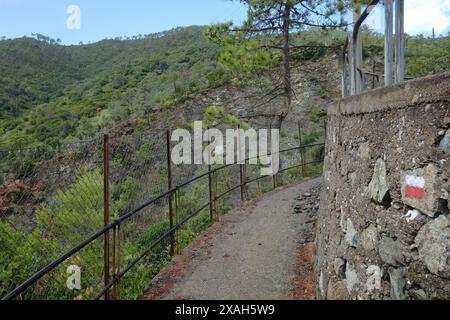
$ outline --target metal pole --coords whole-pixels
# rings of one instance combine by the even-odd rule
[[[180,221],[180,211],[179,213],[180,207],[180,197],[179,190],[178,190],[176,191],[175,192],[175,221],[176,225],[179,225]],[[176,248],[175,252],[178,254],[181,254],[181,241],[180,239],[181,235],[180,230],[181,229],[177,228],[176,233],[176,239],[175,244],[176,242]]]
[[[385,0],[385,86],[392,85],[393,81],[393,0]]]
[[[167,168],[168,186],[169,196],[168,194],[169,206],[169,228],[172,230],[174,226],[173,207],[173,193],[171,192],[172,188],[172,183],[171,160],[171,151],[170,134],[170,130],[166,130],[166,141],[167,163]],[[170,248],[169,252],[172,257],[174,255],[175,241],[174,233],[172,232],[171,231],[170,238]]]
[[[396,60],[396,82],[398,83],[404,81],[405,64],[404,59],[404,0],[395,0],[395,5],[396,17],[395,22],[396,44],[396,48],[395,52]]]
[[[112,242],[113,240],[112,247],[112,266],[113,280],[117,279],[116,278],[116,266],[117,268],[116,259],[116,248],[117,234],[116,225],[113,229],[113,233]],[[117,288],[115,284],[112,290],[112,300],[117,300],[117,294],[116,290]]]
[[[209,159],[208,168],[208,180],[209,200],[210,220],[212,223],[214,220],[214,200],[213,189],[212,172],[212,168],[211,161],[210,152],[208,152],[208,161]],[[208,142],[211,143],[210,138],[208,133]],[[209,127],[207,127],[207,130],[209,130]]]
[[[302,171],[302,176],[303,178],[306,177],[305,159],[304,160],[305,155],[304,154],[304,150],[302,142],[302,136],[301,123],[302,122],[298,121],[298,129],[300,153],[300,159]]]
[[[342,97],[346,97],[348,95],[347,86],[347,53],[349,41],[349,36],[347,36],[346,39],[343,49],[342,56],[342,77],[341,81],[342,93]]]
[[[272,181],[273,189],[276,189],[276,176],[274,173],[272,176]],[[272,135],[271,136],[272,128],[272,124],[271,122],[269,126],[269,130],[270,144],[272,148],[272,139],[271,141]],[[271,154],[272,159],[272,163],[274,163],[273,156],[274,158],[274,156],[271,151],[270,155]]]
[[[213,192],[214,200],[213,205],[214,219],[215,221],[219,221],[219,215],[220,215],[217,201],[216,197],[218,193],[218,181],[217,176],[218,172],[214,172],[212,177],[213,183]]]
[[[245,186],[244,177],[244,165],[241,163],[243,158],[242,155],[242,149],[241,132],[241,128],[239,124],[238,127],[238,144],[239,152],[238,150],[240,169],[240,191],[241,201],[243,201],[245,200],[244,193],[244,184]]]
[[[104,203],[104,226],[109,225],[110,214],[109,209],[109,136],[105,133],[103,144],[103,165]],[[104,233],[103,245],[104,261],[104,283],[105,287],[109,285],[110,279],[110,264],[109,257],[110,259],[109,248],[109,230]],[[104,296],[105,300],[110,300],[110,293],[108,289]]]
[[[358,29],[358,31],[353,39],[352,46],[352,55],[354,66],[355,80],[354,84],[355,86],[355,94],[361,93],[363,91],[361,86],[362,80],[361,74],[359,71],[362,67],[362,46],[361,35]],[[361,17],[361,8],[353,10],[353,19],[354,25]]]
[[[373,72],[372,79],[372,89],[375,89],[375,85],[376,75],[375,76],[376,70],[376,64],[375,59],[374,57],[372,68],[372,74]]]
[[[114,299],[115,300],[119,300],[120,298],[120,281],[119,277],[120,271],[120,253],[121,249],[120,240],[120,224],[119,224],[113,228],[113,271],[115,283],[113,291]]]

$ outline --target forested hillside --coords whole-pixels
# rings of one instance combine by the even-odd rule
[[[85,138],[121,119],[126,119],[132,114],[145,115],[158,106],[182,95],[223,84],[225,71],[217,64],[219,49],[204,38],[201,27],[191,27],[167,32],[132,41],[107,40],[91,45],[65,47],[29,38],[25,38],[0,42],[0,106],[0,148],[34,146],[40,144],[56,145],[77,138]]]
[[[188,27],[126,40],[105,40],[94,44],[74,46],[62,46],[46,37],[14,39],[0,42],[0,149],[20,148],[45,144],[52,146],[91,136],[102,129],[111,127],[115,123],[133,118],[145,118],[155,110],[175,104],[189,94],[220,86],[235,78],[251,77],[245,69],[247,65],[233,65],[227,60],[222,48],[207,40],[204,35],[205,27]],[[414,77],[443,72],[449,68],[449,37],[438,39],[433,44],[432,40],[422,37],[406,37],[407,74]],[[339,52],[339,46],[346,35],[342,32],[330,32],[326,34],[317,30],[309,30],[296,35],[292,40],[304,45],[326,45],[332,48],[331,52]],[[372,60],[378,62],[377,71],[382,72],[383,36],[365,30],[364,52],[367,65],[372,67]],[[329,53],[329,48],[303,48],[292,56],[299,62],[318,58]],[[277,58],[274,53],[273,58],[276,68]],[[241,67],[242,77],[238,75]],[[223,63],[219,63],[221,54]],[[239,85],[239,81],[232,84]]]

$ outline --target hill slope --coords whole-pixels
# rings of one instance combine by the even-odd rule
[[[75,46],[60,46],[54,41],[28,38],[0,41],[0,150],[41,145],[56,145],[90,137],[101,130],[113,127],[120,123],[149,118],[158,110],[163,110],[184,101],[188,95],[220,87],[229,82],[231,75],[218,61],[222,49],[210,43],[203,35],[204,27],[193,26],[141,37],[129,41],[115,40],[105,40],[94,44]],[[437,39],[434,46],[431,40],[421,37],[406,37],[406,55],[409,75],[418,76],[446,71],[450,66],[448,51],[450,44],[449,37]],[[383,39],[381,35],[367,31],[364,35],[364,56],[368,69],[372,68],[373,61],[382,61]],[[300,43],[316,45],[338,43],[345,34],[340,31],[324,35],[315,29],[297,34],[294,40]],[[256,75],[244,83],[244,87],[260,86],[261,98],[270,88],[275,73],[262,76]],[[327,55],[323,49],[308,49],[293,56],[300,66],[309,60],[316,60]],[[382,72],[382,64],[377,66],[377,71]]]
[[[0,68],[2,75],[0,82],[0,149],[41,144],[58,144],[76,137],[84,138],[92,135],[100,129],[133,113],[144,115],[150,112],[156,105],[177,96],[222,84],[224,72],[216,63],[219,53],[218,48],[207,42],[202,33],[203,27],[191,27],[171,31],[145,39],[130,41],[106,40],[92,45],[64,47],[27,38],[0,42]]]

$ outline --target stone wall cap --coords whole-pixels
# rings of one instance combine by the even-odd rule
[[[400,83],[392,86],[380,88],[364,92],[364,93],[340,99],[331,104],[328,109],[328,115],[346,115],[370,113],[390,109],[399,109],[439,101],[450,101],[450,71],[442,74],[425,77]]]

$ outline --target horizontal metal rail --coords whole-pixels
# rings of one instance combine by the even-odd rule
[[[9,300],[14,299],[24,292],[40,279],[55,269],[70,257],[79,252],[87,246],[101,237],[106,233],[130,219],[142,210],[186,186],[203,178],[210,174],[217,172],[234,165],[239,165],[239,162],[234,164],[228,164],[215,168],[193,178],[159,195],[120,217],[98,231],[96,233],[44,267],[16,288],[4,296],[1,300]],[[99,292],[94,299],[99,300],[110,289],[119,282],[120,279],[159,244],[165,240],[172,234],[184,226],[190,220],[208,208],[211,202],[209,202],[187,216],[175,226],[166,232],[138,256],[134,259]],[[324,145],[322,142],[316,144],[312,144],[288,148],[280,151],[274,154],[280,154],[291,151],[305,149]],[[228,194],[243,186],[240,184],[213,198],[213,202],[219,200]],[[244,182],[244,185],[250,184],[268,176],[261,176]],[[279,170],[280,173],[300,167],[302,164]],[[322,160],[318,160],[303,164],[304,165],[324,162]],[[256,158],[254,157],[242,160],[246,162]],[[270,152],[266,155],[272,155]]]

